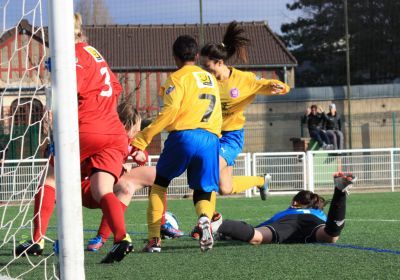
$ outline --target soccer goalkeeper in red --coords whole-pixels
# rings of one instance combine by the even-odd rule
[[[122,165],[128,153],[127,147],[128,139],[123,125],[120,121],[116,110],[118,98],[122,88],[100,53],[93,47],[87,44],[82,31],[82,19],[79,14],[75,14],[75,39],[78,109],[81,167],[86,166],[81,175],[90,177],[91,192],[94,199],[98,202],[114,236],[114,245],[102,262],[109,263],[122,260],[126,254],[132,251],[132,245],[130,237],[126,232],[122,204],[113,192],[113,187],[122,173]],[[34,228],[32,240],[18,246],[16,250],[17,256],[23,253],[38,255],[42,253],[44,245],[44,238],[51,215],[54,209],[55,199],[55,191],[54,168],[50,166],[46,178],[41,183],[35,196],[34,219]]]

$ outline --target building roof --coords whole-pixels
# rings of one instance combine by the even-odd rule
[[[199,40],[200,25],[188,24],[186,25],[130,25],[86,26],[85,31],[90,43],[100,51],[112,67],[121,69],[128,68],[140,68],[144,69],[149,68],[167,69],[176,67],[172,55],[172,45],[175,39],[180,35],[189,34]],[[244,22],[240,23],[251,41],[251,44],[248,49],[249,59],[249,65],[257,67],[271,67],[296,66],[297,61],[280,40],[264,22]],[[221,42],[228,23],[223,24],[207,24],[203,25],[205,42]]]
[[[84,26],[85,33],[89,39],[89,43],[99,50],[105,58],[113,70],[167,70],[176,68],[172,55],[172,45],[174,41],[179,35],[190,34],[198,40],[200,31],[200,25],[196,24],[185,24],[181,25],[122,25]],[[253,68],[279,68],[287,66],[292,67],[297,65],[297,61],[284,45],[280,39],[275,35],[265,22],[240,22],[247,35],[250,40],[250,46],[248,47],[249,63],[246,67]],[[229,23],[223,23],[219,24],[203,24],[204,36],[204,41],[217,43],[222,41],[223,35]],[[26,20],[22,20],[18,29],[21,32],[28,32],[28,34],[36,31]],[[16,29],[12,29],[0,39],[0,43],[5,37],[10,37]],[[36,34],[38,40],[42,39],[41,31]],[[46,27],[44,33],[48,33]],[[45,34],[47,46],[47,34]],[[233,65],[240,66],[232,62]]]

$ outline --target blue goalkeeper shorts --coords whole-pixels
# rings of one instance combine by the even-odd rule
[[[224,158],[227,163],[228,166],[233,166],[237,157],[242,151],[244,144],[244,129],[239,129],[241,130],[228,131],[224,131],[222,132],[222,136],[219,141],[220,141],[220,156]]]
[[[207,192],[218,191],[219,187],[219,138],[214,134],[202,129],[191,130],[175,131],[170,133],[164,144],[164,148],[157,163],[156,169],[157,177],[160,181],[161,186],[167,187],[172,179],[179,177],[186,169],[188,182],[190,188]]]

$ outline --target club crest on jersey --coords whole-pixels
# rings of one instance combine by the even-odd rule
[[[166,89],[165,94],[168,95],[175,89],[175,87],[171,85]]]
[[[212,77],[210,73],[206,72],[193,72],[193,74],[197,82],[198,88],[213,88],[214,86],[213,78]]]
[[[103,62],[104,60],[104,59],[101,55],[94,47],[90,46],[87,46],[83,48],[94,58],[96,62]]]
[[[232,88],[230,91],[230,96],[233,98],[237,98],[239,95],[239,90],[236,88]]]

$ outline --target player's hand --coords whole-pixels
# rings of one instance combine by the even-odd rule
[[[309,108],[307,108],[305,112],[305,115],[309,116],[311,113],[311,109]]]
[[[133,157],[135,161],[139,161],[141,162],[146,161],[146,156],[144,152],[139,150],[140,151],[135,151],[132,153],[132,157]]]
[[[132,165],[128,163],[125,163],[121,166],[123,167],[123,171],[126,173],[129,173],[132,168]]]
[[[323,113],[324,111],[322,107],[320,106],[319,106],[317,111],[320,113]]]
[[[271,90],[271,94],[281,94],[285,93],[285,88],[282,84],[274,82],[271,82],[270,84]]]
[[[141,166],[146,165],[147,162],[149,158],[149,154],[147,151],[143,151],[138,149],[134,147],[132,147],[131,155],[133,159],[133,160],[136,164]]]

